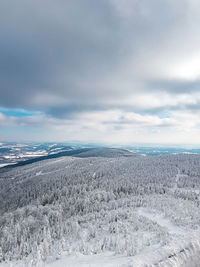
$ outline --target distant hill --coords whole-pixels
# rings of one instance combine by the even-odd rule
[[[136,154],[127,150],[123,149],[113,148],[93,148],[86,150],[79,153],[74,156],[79,157],[105,157],[109,158],[124,157],[131,157],[136,156]]]
[[[131,157],[136,156],[136,154],[128,151],[129,150],[114,148],[82,148],[84,149],[79,149],[67,151],[64,151],[53,154],[43,156],[23,161],[17,163],[12,165],[5,166],[0,169],[0,171],[3,171],[8,170],[15,167],[22,166],[29,164],[30,164],[44,160],[57,158],[65,156],[70,156],[83,158],[88,157],[105,157],[109,158],[122,157]]]

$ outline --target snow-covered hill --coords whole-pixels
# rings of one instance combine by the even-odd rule
[[[80,146],[75,146],[58,143],[59,144],[53,143],[20,143],[2,142],[4,143],[0,143],[0,168],[6,166],[12,165],[17,163],[26,161],[31,159],[40,158],[44,156],[52,155],[63,151],[71,151],[75,149],[80,148]]]
[[[76,156],[68,156],[45,160],[0,172],[0,266],[46,266],[51,267],[94,266],[189,266],[194,267],[199,262],[200,240],[200,214],[199,210],[200,198],[200,155],[169,155],[153,157],[136,156],[127,151],[114,149],[95,149]]]

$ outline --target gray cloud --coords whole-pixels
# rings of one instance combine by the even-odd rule
[[[112,10],[106,7],[104,1],[94,4],[90,1],[78,1],[75,3],[72,1],[36,1],[32,2],[22,1],[8,1],[1,4],[0,13],[0,24],[4,25],[0,30],[1,39],[0,50],[1,61],[0,65],[1,97],[1,105],[8,106],[22,106],[26,107],[31,106],[38,108],[36,103],[31,99],[41,93],[53,94],[73,100],[79,97],[87,96],[91,94],[95,95],[96,88],[90,87],[84,88],[84,81],[95,80],[95,75],[101,77],[103,72],[108,72],[112,67],[113,62],[117,63],[118,57],[118,42],[119,38],[117,30],[115,30],[116,24],[114,17],[110,14]]]
[[[103,102],[107,99],[121,97],[124,93],[128,95],[137,90],[137,81],[143,84],[143,89],[148,90],[153,86],[145,83],[145,75],[137,73],[141,65],[142,53],[149,53],[152,48],[160,47],[159,42],[163,43],[167,35],[180,23],[184,20],[187,14],[187,1],[180,5],[178,1],[159,1],[155,0],[147,1],[101,1],[95,2],[90,0],[84,1],[29,1],[21,0],[17,2],[13,0],[1,2],[0,15],[0,33],[1,37],[0,52],[1,60],[0,64],[1,100],[0,104],[4,106],[42,109],[46,105],[45,100],[40,104],[37,96],[43,93],[47,95],[56,95],[67,100],[66,103],[60,103],[69,111],[69,104],[81,104],[87,106],[93,101]],[[154,81],[155,89],[161,84],[162,90],[170,90],[172,86],[165,81]],[[183,91],[186,86],[184,82],[180,81]]]
[[[166,90],[172,93],[186,93],[190,92],[199,91],[200,89],[200,81],[199,79],[193,80],[179,80],[167,79],[169,80],[161,79],[163,80],[156,79],[158,80],[151,81],[150,80],[148,84],[149,86],[149,90],[158,90],[163,91],[161,90]]]
[[[149,127],[170,127],[176,125],[178,120],[173,118],[175,111],[189,112],[193,110],[199,111],[200,97],[199,93],[200,79],[200,20],[199,16],[200,4],[195,0],[140,0],[107,0],[97,1],[87,0],[83,1],[45,0],[41,1],[13,0],[8,0],[0,2],[0,107],[11,108],[21,108],[43,112],[46,117],[60,121],[76,120],[76,116],[82,114],[118,110],[125,114],[131,112],[145,115],[146,114],[155,115],[161,118],[165,114],[171,115],[171,120],[162,121],[152,124],[148,122]],[[127,120],[123,121],[117,120],[115,127],[126,124]],[[144,121],[138,122],[134,121],[129,123],[148,125]],[[108,125],[113,121],[112,116],[109,122],[100,122]],[[29,119],[30,124],[34,122]]]

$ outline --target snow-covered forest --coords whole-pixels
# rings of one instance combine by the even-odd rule
[[[107,253],[113,257],[121,257],[116,266],[198,266],[200,247],[200,156],[183,154],[146,157],[128,153],[117,153],[117,149],[113,152],[100,150],[100,158],[97,149],[93,155],[89,151],[80,157],[64,157],[46,160],[23,166],[0,171],[0,266],[12,266],[11,263],[21,266],[70,266],[70,259],[73,255],[94,258]],[[53,265],[59,262],[65,256],[65,265]]]

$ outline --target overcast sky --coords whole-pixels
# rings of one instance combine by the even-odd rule
[[[0,140],[31,141],[74,141],[124,144],[140,142],[151,143],[200,144],[200,0],[57,0],[7,0],[0,2]]]

